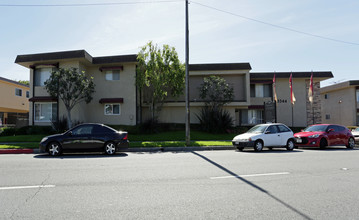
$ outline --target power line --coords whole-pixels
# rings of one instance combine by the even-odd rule
[[[309,36],[319,38],[336,42],[348,44],[352,45],[359,46],[359,43],[357,43],[346,41],[336,39],[310,33],[301,31],[295,29],[289,28],[282,26],[266,22],[248,17],[237,14],[227,11],[210,6],[200,3],[193,1],[189,1],[192,3],[214,10],[228,14],[248,20],[249,20],[266,25],[293,32]]]
[[[0,4],[0,7],[75,7],[94,6],[103,6],[122,5],[128,5],[141,4],[160,3],[168,3],[179,2],[183,2],[183,0],[159,0],[155,1],[145,1],[125,2],[118,2],[98,3],[88,3],[68,4]]]

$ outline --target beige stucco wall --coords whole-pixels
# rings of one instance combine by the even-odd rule
[[[250,89],[249,87],[250,83],[249,75],[249,71],[244,71],[240,70],[236,71],[230,70],[232,71],[196,71],[190,72],[190,87],[190,119],[192,124],[198,124],[199,122],[197,115],[199,115],[201,109],[205,104],[199,96],[199,88],[203,82],[203,78],[213,75],[217,75],[225,79],[234,89],[234,101],[225,105],[224,109],[228,111],[234,120],[236,119],[236,114],[235,110],[239,108],[246,108],[250,103]],[[177,99],[169,98],[165,100],[170,102],[164,104],[158,116],[159,122],[164,123],[185,123],[185,99],[184,94]],[[146,105],[143,105],[142,112],[142,117],[143,121],[150,119],[150,107]]]
[[[277,107],[277,122],[283,123],[291,127],[307,127],[307,122],[306,101],[307,95],[305,79],[303,78],[293,78],[293,90],[296,101],[292,108],[289,83],[289,79],[285,78],[276,78],[276,91],[278,100]]]
[[[26,99],[26,91],[30,91],[29,87],[1,80],[0,81],[0,112],[11,112],[24,113],[28,113],[29,111],[29,102],[27,97]],[[15,93],[15,89],[17,88],[22,90],[22,96],[16,96]]]
[[[109,81],[105,79],[105,72],[99,71],[99,66],[89,68],[85,71],[89,74],[94,77],[95,89],[96,91],[93,95],[93,100],[88,104],[83,104],[80,106],[84,109],[80,112],[85,112],[86,122],[100,122],[105,124],[118,125],[136,125],[136,94],[135,79],[136,65],[129,63],[127,64],[123,64],[123,71],[120,72],[120,80],[116,81]],[[105,104],[100,104],[99,100],[103,98],[123,98],[123,103],[120,104],[121,115],[105,115],[104,108]]]
[[[75,106],[71,111],[71,117],[73,122],[88,122],[110,124],[115,125],[119,124],[126,125],[136,125],[136,104],[135,75],[136,65],[132,63],[120,64],[124,67],[120,74],[120,81],[109,81],[105,79],[105,72],[99,71],[100,65],[89,65],[80,61],[74,60],[68,60],[59,62],[59,67],[66,68],[74,67],[79,69],[79,71],[84,71],[90,77],[94,77],[95,88],[95,92],[93,95],[93,100],[89,103],[82,102]],[[123,98],[124,100],[121,106],[121,115],[105,115],[104,108],[105,104],[100,104],[99,101],[102,98]],[[59,100],[59,118],[67,117],[67,110],[62,100]],[[36,86],[35,89],[35,96],[49,96],[44,87]],[[30,111],[30,123],[32,124],[33,115],[32,108],[33,103],[29,105]],[[44,123],[35,122],[35,125],[50,125],[51,123],[42,122]],[[33,80],[33,70],[30,70],[30,76]],[[32,88],[32,79],[30,87]]]
[[[355,87],[347,87],[345,88],[324,92],[321,94],[322,106],[322,123],[329,123],[340,124],[346,126],[356,126],[356,114],[357,110],[356,105],[356,91]],[[326,119],[326,115],[330,115],[330,119]],[[325,94],[329,95],[327,99],[325,99]]]

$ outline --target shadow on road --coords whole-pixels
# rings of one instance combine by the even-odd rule
[[[51,156],[47,154],[43,154],[35,155],[34,158],[39,159],[78,159],[97,158],[115,158],[126,157],[129,155],[126,153],[118,153],[114,155],[110,155],[95,153],[91,154],[89,153],[83,154],[85,153],[79,154],[81,153],[66,153],[60,156]]]
[[[196,152],[191,152],[195,155],[205,160],[215,166],[226,172],[232,176],[245,183],[258,190],[267,195],[273,199],[277,201],[294,212],[301,216],[305,219],[311,219],[309,216],[304,213],[303,213],[298,210],[280,199],[273,195],[269,192],[263,188],[251,182],[244,178],[239,176],[235,173],[231,171],[219,164],[200,154]]]
[[[243,151],[236,150],[236,152],[245,153],[254,153],[259,154],[257,153],[266,154],[279,154],[277,153],[284,154],[300,153],[304,152],[302,150],[294,149],[293,151],[289,151],[285,149],[271,149],[273,150],[267,149],[263,149],[262,151],[258,152],[257,152],[252,149],[243,149]]]

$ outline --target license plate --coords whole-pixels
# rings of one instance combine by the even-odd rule
[[[298,143],[302,143],[302,139],[301,138],[297,138],[296,141]]]

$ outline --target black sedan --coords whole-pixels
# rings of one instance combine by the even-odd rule
[[[40,152],[43,153],[48,152],[52,156],[56,156],[62,154],[62,152],[71,151],[75,152],[84,151],[88,152],[97,151],[104,151],[106,154],[111,155],[115,154],[119,150],[128,148],[129,144],[128,139],[128,133],[126,132],[118,131],[105,125],[101,124],[88,123],[79,125],[62,134],[58,134],[45,137],[41,140],[40,145]]]

